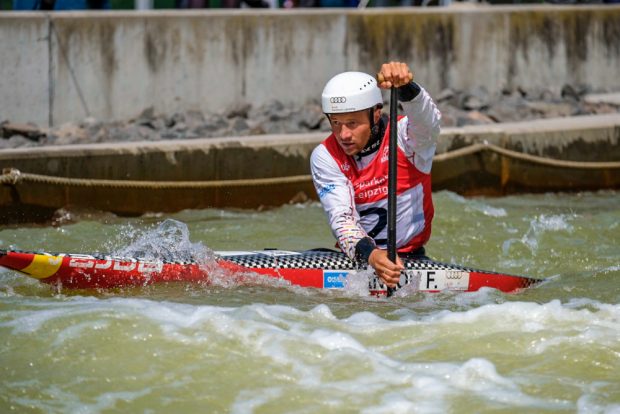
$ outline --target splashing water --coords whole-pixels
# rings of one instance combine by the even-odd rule
[[[367,294],[367,275],[360,271],[349,280],[353,292],[246,284],[233,288],[172,284],[103,293],[93,291],[51,294],[48,286],[11,272],[0,273],[0,412],[134,412],[167,413],[177,407],[184,413],[223,412],[287,413],[291,412],[430,413],[620,413],[620,336],[619,248],[620,193],[532,195],[499,198],[462,199],[444,191],[434,195],[437,215],[427,251],[433,259],[548,278],[544,283],[513,296],[485,288],[477,292],[395,295],[389,299],[377,299]],[[170,217],[188,224],[163,224],[159,217],[105,219],[104,223],[88,219],[54,228],[33,227],[0,229],[0,245],[71,252],[118,251],[128,254],[181,257],[189,253],[199,260],[207,246],[215,250],[256,250],[268,247],[302,250],[335,244],[319,204],[309,204],[255,212],[211,210],[181,212]],[[508,252],[501,250],[505,241],[515,239]]]
[[[141,258],[153,261],[178,262],[195,262],[208,276],[208,285],[224,288],[232,288],[242,285],[246,286],[255,285],[277,287],[290,286],[289,282],[284,281],[248,271],[239,272],[230,270],[223,267],[218,263],[218,255],[211,249],[202,243],[195,243],[190,240],[190,231],[186,223],[173,219],[166,219],[154,229],[136,233],[137,239],[116,252],[116,256]],[[128,229],[126,233],[135,232],[135,229]]]
[[[166,219],[158,225],[155,229],[142,233],[137,240],[116,252],[116,255],[123,257],[137,257],[151,260],[174,261],[178,261],[189,262],[194,261],[205,265],[215,260],[215,253],[210,249],[201,243],[192,243],[189,236],[190,232],[186,224],[177,220],[171,219]]]
[[[531,221],[528,229],[524,235],[520,238],[514,238],[503,241],[502,250],[506,256],[510,253],[512,245],[516,243],[520,243],[528,249],[532,256],[536,255],[538,250],[540,239],[546,232],[557,232],[561,231],[572,232],[573,228],[569,222],[571,216],[563,215],[557,215],[547,216],[543,214],[535,218]]]

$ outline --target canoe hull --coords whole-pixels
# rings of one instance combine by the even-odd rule
[[[0,251],[0,266],[22,273],[46,283],[69,289],[106,289],[174,282],[210,284],[212,274],[216,271],[221,275],[257,274],[282,279],[296,286],[324,289],[345,289],[347,277],[359,271],[354,263],[340,252],[324,251],[292,252],[273,250],[245,252],[216,252],[217,261],[202,265],[191,261],[153,260],[119,257],[108,255],[58,254],[11,251]],[[423,259],[405,259],[405,269],[401,275],[401,286],[412,285],[416,290],[432,292],[446,291],[476,291],[484,287],[494,288],[506,292],[514,292],[540,282],[536,279],[480,270]],[[369,278],[369,288],[372,293],[382,295],[387,288],[374,276]]]

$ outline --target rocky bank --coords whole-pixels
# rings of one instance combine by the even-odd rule
[[[329,125],[318,102],[308,102],[297,106],[285,105],[281,102],[274,101],[256,108],[248,103],[242,103],[224,110],[220,113],[203,113],[199,111],[188,111],[171,114],[156,114],[152,108],[145,109],[137,118],[124,121],[107,122],[89,117],[78,123],[68,123],[50,128],[45,128],[32,124],[18,124],[5,120],[0,123],[0,149],[53,145],[112,142],[172,140],[198,138],[329,131]],[[534,119],[620,112],[620,94],[589,95],[587,90],[566,85],[556,97],[550,91],[528,92],[520,90],[507,91],[497,96],[490,95],[483,89],[468,91],[445,90],[434,97],[442,113],[442,126],[447,127],[525,121]]]

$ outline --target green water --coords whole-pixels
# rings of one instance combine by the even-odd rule
[[[486,269],[547,278],[546,283],[512,296],[487,289],[475,293],[415,294],[387,299],[370,298],[359,283],[344,292],[303,289],[260,280],[244,286],[225,280],[210,286],[165,285],[110,291],[60,291],[6,270],[0,276],[0,412],[213,412],[229,413],[318,412],[419,413],[470,412],[555,412],[620,413],[620,193],[614,192],[465,199],[450,192],[435,193],[436,217],[427,251],[434,259]],[[261,211],[204,210],[129,219],[108,215],[68,214],[55,225],[0,229],[0,248],[91,253],[95,251],[118,252],[145,238],[157,244],[156,227],[168,217],[186,224],[192,249],[245,250],[272,247],[293,250],[334,246],[322,210],[316,203]]]

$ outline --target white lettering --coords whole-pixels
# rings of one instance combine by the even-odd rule
[[[95,263],[95,259],[93,256],[87,255],[73,254],[69,257],[71,258],[69,264],[70,267],[79,268],[92,268]]]
[[[383,185],[387,180],[387,175],[383,175],[385,176],[378,177],[374,177],[371,179],[367,181],[362,181],[354,184],[354,187],[361,190],[367,187],[373,187]]]
[[[387,162],[389,159],[389,148],[387,147],[385,147],[383,151],[383,153],[380,161],[383,163]]]
[[[111,257],[106,256],[105,259],[106,261],[102,263],[96,263],[95,265],[95,269],[107,269],[111,267],[113,262]]]
[[[121,261],[115,261],[114,263],[113,270],[128,271],[130,271],[136,268],[137,263],[135,259],[131,259],[128,263],[123,265]],[[125,260],[127,259],[123,259],[121,260]]]
[[[372,188],[368,190],[359,192],[355,194],[355,198],[358,199],[364,199],[379,195],[383,195],[387,194],[387,186],[384,186],[376,188]]]
[[[139,262],[138,271],[142,273],[147,273],[160,272],[163,268],[163,263],[161,262]]]

